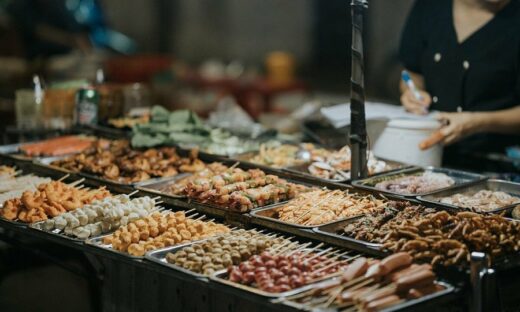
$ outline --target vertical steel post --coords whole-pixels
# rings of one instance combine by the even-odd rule
[[[363,178],[368,175],[367,160],[367,136],[365,114],[364,66],[363,49],[363,16],[364,10],[368,8],[368,0],[351,0],[351,6],[352,28],[351,63],[351,100],[350,104],[351,112],[351,122],[349,139],[352,153],[351,176],[352,180]]]

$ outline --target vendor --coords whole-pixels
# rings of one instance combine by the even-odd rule
[[[438,117],[444,124],[440,143],[451,146],[445,149],[445,161],[451,162],[455,155],[496,152],[504,153],[505,147],[520,144],[520,0],[417,0],[409,16],[402,36],[400,48],[400,58],[422,96],[418,97],[406,87],[406,83],[401,83],[401,102],[408,111],[418,114],[424,114],[430,110],[441,111]]]

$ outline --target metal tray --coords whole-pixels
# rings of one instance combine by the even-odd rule
[[[328,182],[337,183],[348,183],[352,181],[351,179],[331,179],[321,178],[313,175],[309,172],[308,167],[313,163],[305,163],[305,164],[283,168],[283,170],[294,173],[314,178],[320,180]],[[391,168],[387,170],[371,175],[371,177],[374,177],[395,172],[400,170],[413,168],[414,166],[404,164],[399,162],[388,160],[381,158],[376,158],[379,160],[385,161]],[[350,172],[349,170],[344,172]]]
[[[106,233],[96,236],[90,237],[86,239],[81,239],[67,235],[63,231],[56,229],[52,231],[48,231],[43,229],[41,226],[45,221],[42,221],[38,222],[29,224],[29,228],[30,228],[37,231],[45,233],[49,235],[58,237],[62,238],[76,242],[80,242],[82,243],[89,239],[93,239],[102,235],[103,236],[108,235],[111,233]]]
[[[413,306],[419,306],[425,304],[434,304],[441,303],[447,296],[455,293],[455,289],[452,285],[445,282],[440,281],[436,281],[435,283],[442,286],[444,289],[433,294],[427,295],[423,297],[417,299],[407,300],[401,304],[395,305],[385,309],[379,311],[382,312],[389,312],[398,311],[409,308]],[[304,304],[291,301],[281,301],[281,304],[297,309],[307,311],[315,311],[311,308]],[[324,311],[337,311],[333,304],[329,309],[323,310]],[[319,286],[324,282],[319,282],[321,283],[314,284],[311,286]],[[306,291],[305,289],[300,292]],[[310,289],[311,287],[307,288]]]
[[[164,178],[158,181],[151,181],[151,180],[140,183],[136,188],[143,191],[161,196],[166,197],[177,199],[181,199],[188,198],[184,195],[176,195],[160,191],[165,187],[172,184],[176,184],[178,181],[188,177],[193,174],[187,173],[182,173],[172,177]]]
[[[198,243],[208,240],[206,239],[195,241],[180,245],[167,247],[161,249],[150,251],[145,254],[145,259],[181,272],[187,274],[196,278],[207,279],[209,276],[202,274],[194,272],[166,261],[166,255],[171,252],[175,253],[179,251],[196,243]]]
[[[22,153],[21,154],[19,149],[22,145],[34,143],[36,142],[32,141],[28,142],[12,144],[0,146],[0,156],[4,158],[11,159],[19,161],[32,161],[33,159],[32,157],[26,156]]]
[[[520,183],[515,183],[507,181],[491,179],[491,180],[480,181],[470,185],[463,185],[447,190],[440,191],[427,195],[418,197],[418,200],[427,203],[443,207],[447,207],[451,209],[464,210],[469,210],[471,209],[438,202],[441,198],[450,196],[459,193],[468,195],[472,195],[481,190],[500,191],[507,193],[513,196],[519,197],[519,200],[514,204],[505,206],[489,211],[478,211],[476,212],[492,213],[510,212],[515,207],[520,204]]]
[[[382,244],[373,243],[365,241],[355,239],[345,235],[338,234],[339,230],[343,228],[347,225],[364,216],[355,217],[316,227],[313,230],[314,233],[324,238],[328,238],[326,240],[340,246],[352,249],[369,254],[379,256],[385,256],[389,254],[382,249]]]
[[[265,208],[265,207],[257,209],[251,211],[250,214],[252,218],[256,218],[268,221],[274,223],[278,224],[281,226],[287,226],[299,228],[304,229],[308,229],[312,230],[315,227],[334,223],[338,221],[344,220],[349,218],[342,218],[318,225],[302,225],[294,223],[287,222],[281,221],[273,216],[278,212],[275,211],[290,203],[288,202],[276,204],[270,207]]]
[[[6,218],[0,218],[0,222],[3,222],[7,223],[20,227],[28,227],[29,225],[29,223],[20,222],[15,220],[14,221],[5,219]]]
[[[48,170],[65,174],[78,174],[80,173],[76,172],[57,166],[51,165],[51,163],[58,160],[62,160],[68,157],[70,157],[70,154],[69,156],[65,156],[45,157],[37,158],[33,160],[33,165]]]
[[[104,235],[88,239],[84,242],[87,244],[93,246],[110,251],[125,257],[133,259],[140,259],[138,260],[144,259],[144,256],[134,256],[129,254],[125,252],[123,252],[113,249],[111,244],[104,244],[103,242],[103,238],[113,234],[106,234]]]
[[[257,288],[252,287],[233,282],[226,279],[228,273],[226,269],[215,272],[213,275],[209,276],[211,280],[236,288],[262,296],[270,298],[277,298],[290,296],[304,291],[308,289],[314,285],[322,282],[330,278],[325,278],[317,281],[316,282],[301,286],[301,287],[279,293],[272,293],[261,290]],[[345,255],[338,259],[347,259],[353,256],[351,255],[349,256]],[[318,253],[324,249],[318,249],[314,252]],[[308,249],[304,249],[301,251],[310,250]]]
[[[383,193],[404,197],[415,197],[428,195],[437,192],[454,188],[460,186],[475,183],[486,179],[486,177],[482,175],[461,171],[443,168],[428,167],[422,168],[417,167],[413,168],[404,169],[364,179],[353,181],[352,185],[360,188],[367,189]],[[428,172],[443,173],[454,179],[455,183],[451,186],[424,193],[410,194],[402,194],[390,191],[378,189],[374,186],[381,181],[389,180],[403,176],[414,175],[423,173],[424,172]]]

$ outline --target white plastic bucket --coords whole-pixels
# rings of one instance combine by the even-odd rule
[[[425,151],[421,151],[418,146],[420,142],[426,139],[436,130],[440,127],[440,123],[434,120],[395,119],[389,121],[385,128],[374,144],[373,149],[375,156],[408,164],[420,166],[441,166],[442,154],[443,149],[441,145],[436,145]]]

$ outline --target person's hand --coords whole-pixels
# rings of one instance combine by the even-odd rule
[[[458,113],[438,113],[436,117],[437,119],[446,125],[440,129],[441,134],[443,135],[442,144],[447,145],[454,143],[468,136],[476,133],[482,130],[482,126],[485,119],[485,114],[481,113],[463,112]]]
[[[419,91],[422,98],[422,100],[417,99],[412,91],[407,89],[401,96],[401,102],[405,109],[410,112],[416,114],[424,115],[428,112],[428,108],[431,104],[432,100],[430,94],[424,91]]]

